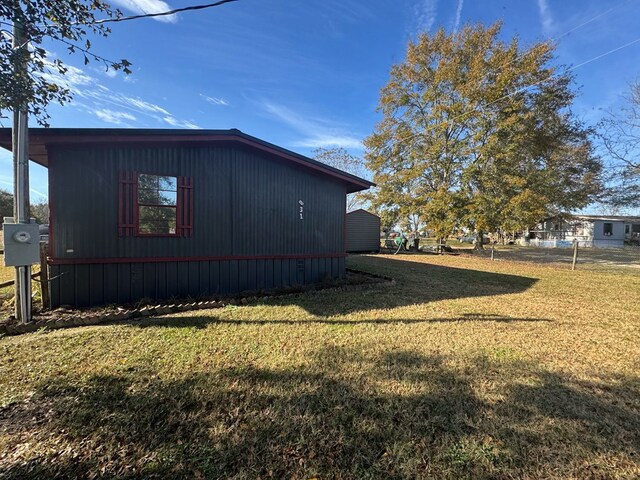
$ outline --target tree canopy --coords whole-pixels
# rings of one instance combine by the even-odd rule
[[[85,64],[94,61],[101,63],[107,69],[111,68],[129,73],[130,63],[124,59],[116,61],[110,60],[93,53],[88,35],[108,36],[111,30],[95,16],[99,14],[107,18],[121,18],[121,12],[102,0],[7,0],[0,3],[0,87],[0,115],[19,108],[27,108],[29,113],[41,125],[48,126],[47,106],[52,102],[63,104],[71,100],[72,93],[60,79],[67,73],[68,69],[62,59],[43,48],[43,41],[47,38],[63,45],[70,54],[76,53],[82,55]],[[14,37],[10,30],[13,24],[20,26],[24,35],[24,43],[14,46]]]
[[[372,203],[378,208],[394,210],[417,226],[426,224],[441,239],[463,226],[479,231],[496,230],[520,230],[534,224],[547,214],[580,208],[590,203],[600,188],[601,163],[594,153],[589,130],[570,112],[575,93],[571,90],[572,78],[568,73],[553,65],[553,45],[545,41],[523,49],[517,37],[506,43],[499,39],[501,23],[490,26],[467,26],[458,33],[449,34],[442,29],[434,34],[425,33],[409,43],[404,61],[392,67],[389,81],[381,90],[378,109],[383,117],[366,141],[366,166],[374,173],[373,181],[379,185]]]

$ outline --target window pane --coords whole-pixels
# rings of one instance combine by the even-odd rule
[[[176,234],[176,209],[171,207],[167,207],[139,206],[139,233],[148,234]]]
[[[640,224],[633,224],[632,227],[632,232],[635,233],[640,233]]]
[[[138,175],[138,202],[142,204],[159,205],[168,205],[175,206],[177,203],[177,178],[169,176],[162,176],[143,174]]]
[[[175,192],[155,190],[139,189],[138,192],[138,203],[144,204],[159,205],[168,205],[175,206],[177,198],[177,193]]]
[[[159,189],[167,191],[177,191],[177,178],[170,176],[158,176],[159,184]]]
[[[157,200],[155,203],[159,205],[171,205],[175,207],[177,198],[177,192],[165,191],[161,190],[157,192]]]
[[[604,235],[611,235],[613,230],[613,224],[611,223],[604,223],[603,226]]]
[[[139,190],[144,189],[153,189],[157,190],[159,187],[159,178],[161,177],[155,175],[139,174],[138,177],[138,186]]]

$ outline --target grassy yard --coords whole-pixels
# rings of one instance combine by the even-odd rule
[[[397,256],[350,257],[349,266],[395,277],[398,285],[355,292],[319,292],[136,323],[46,332],[0,339],[0,478],[86,477],[91,478],[396,478],[640,478],[640,272],[571,271],[550,266],[475,257]]]

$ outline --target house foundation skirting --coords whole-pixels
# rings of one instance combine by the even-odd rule
[[[116,304],[127,304],[141,300],[164,300],[189,297],[196,298],[234,294],[246,291],[256,291],[314,284],[327,279],[340,279],[345,277],[345,258],[341,256],[309,256],[302,258],[271,258],[216,260],[98,263],[76,264],[50,264],[50,284],[51,304],[53,308],[64,305],[82,307]]]

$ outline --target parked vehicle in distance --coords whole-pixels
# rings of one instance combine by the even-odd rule
[[[462,243],[469,243],[474,244],[476,240],[477,234],[472,234],[474,235],[465,235],[458,237],[459,242]],[[489,244],[490,242],[490,238],[486,236],[483,236],[483,244]]]

